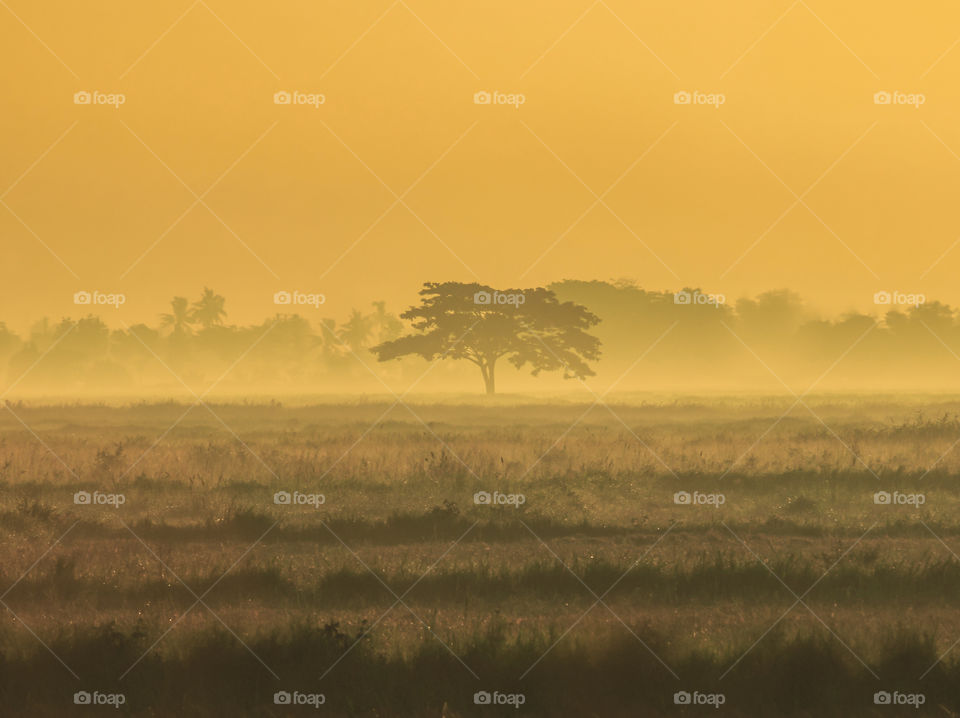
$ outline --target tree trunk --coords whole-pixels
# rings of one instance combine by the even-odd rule
[[[486,360],[481,365],[481,371],[484,383],[486,394],[490,396],[495,394],[495,376],[494,372],[495,360]]]

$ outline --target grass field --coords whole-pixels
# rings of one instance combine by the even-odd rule
[[[11,403],[0,415],[0,596],[6,609],[0,633],[0,698],[5,716],[117,715],[598,716],[723,715],[749,716],[960,715],[960,521],[960,401],[931,398],[818,397],[796,405],[793,399],[619,400],[604,406],[570,402],[366,403],[293,406],[266,404],[47,406]],[[77,691],[106,706],[74,705]],[[494,705],[476,704],[477,692],[488,692]]]

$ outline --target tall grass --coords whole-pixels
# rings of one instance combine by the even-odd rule
[[[463,716],[504,714],[472,702],[476,690],[523,693],[524,706],[507,714],[546,716],[658,716],[662,715],[805,716],[895,715],[898,709],[873,705],[876,690],[922,692],[928,701],[915,715],[960,713],[960,659],[948,650],[960,635],[960,515],[957,401],[821,398],[810,401],[822,421],[780,399],[614,403],[613,412],[572,403],[416,404],[426,426],[400,407],[370,428],[389,406],[376,401],[346,406],[216,405],[231,432],[206,412],[191,412],[165,434],[186,408],[178,405],[15,407],[32,431],[0,412],[0,593],[9,608],[0,629],[0,715],[57,716],[92,712],[71,702],[76,689],[123,692],[128,702],[113,714],[198,717],[228,715]],[[328,698],[320,713],[273,705],[276,690],[314,691]],[[76,505],[72,495],[78,490],[124,493],[122,508]],[[724,694],[722,709],[676,706],[675,691]],[[323,492],[327,500],[318,508],[274,504],[279,491]],[[475,505],[477,490],[525,494],[521,508]],[[725,494],[721,508],[675,504],[678,490]],[[920,506],[875,505],[879,490],[924,494]]]

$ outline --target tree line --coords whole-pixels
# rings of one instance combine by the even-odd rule
[[[366,362],[375,363],[367,350],[370,345],[398,337],[403,325],[381,300],[372,302],[370,310],[353,309],[343,322],[328,317],[312,322],[297,313],[279,313],[256,324],[244,325],[227,324],[226,298],[207,287],[194,302],[180,296],[172,298],[168,311],[160,313],[155,324],[140,323],[122,327],[111,327],[97,313],[54,321],[44,317],[21,336],[0,321],[0,368],[6,384],[33,391],[89,390],[94,391],[128,390],[175,387],[181,380],[207,382],[216,379],[236,363],[228,384],[241,388],[252,384],[272,387],[318,385],[325,379],[360,374],[356,356],[366,351]]]
[[[76,318],[41,319],[19,334],[0,321],[0,368],[5,388],[39,393],[164,391],[178,388],[181,380],[200,387],[214,383],[240,394],[248,391],[385,392],[378,379],[398,380],[398,390],[420,377],[435,362],[422,388],[491,393],[505,384],[508,391],[567,389],[581,380],[622,390],[673,391],[717,388],[798,391],[811,384],[820,389],[905,388],[938,389],[960,385],[960,313],[936,300],[916,305],[877,305],[876,313],[847,312],[833,317],[820,316],[791,291],[777,290],[729,302],[714,301],[696,287],[663,292],[644,289],[632,281],[565,281],[543,287],[508,289],[453,282],[424,284],[419,299],[398,315],[378,300],[341,318],[308,319],[298,313],[280,313],[250,325],[230,324],[227,299],[206,287],[194,301],[176,296],[154,322],[110,327],[99,314],[89,313]]]

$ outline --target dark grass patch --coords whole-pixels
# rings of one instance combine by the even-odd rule
[[[382,572],[375,566],[376,576],[359,565],[326,572],[316,579],[306,575],[299,583],[285,575],[280,564],[236,567],[225,575],[226,565],[202,574],[182,573],[185,586],[172,576],[131,581],[118,574],[101,577],[78,573],[73,557],[60,555],[50,567],[20,581],[7,597],[13,607],[52,601],[69,601],[99,609],[131,609],[158,601],[184,610],[211,587],[205,599],[212,607],[243,604],[298,608],[306,604],[315,610],[373,606],[387,608],[396,600],[383,583],[399,595],[411,589],[406,600],[422,606],[497,605],[504,597],[548,604],[560,601],[586,607],[595,600],[589,589],[599,596],[615,585],[606,601],[629,601],[632,606],[682,605],[708,607],[729,604],[745,607],[770,604],[787,606],[795,600],[777,576],[799,596],[815,585],[806,600],[815,605],[827,603],[853,607],[960,607],[960,564],[947,558],[914,563],[885,564],[874,560],[841,562],[825,575],[823,563],[792,554],[768,562],[769,570],[754,559],[728,553],[717,553],[680,566],[653,560],[637,564],[599,560],[572,560],[568,568],[549,557],[509,567],[480,564],[457,568],[439,567],[425,575],[416,570]],[[10,584],[17,578],[0,574],[0,580]]]
[[[945,715],[960,708],[960,670],[956,663],[940,663],[922,680],[918,679],[937,659],[931,639],[915,633],[893,634],[872,674],[835,639],[824,633],[789,638],[775,630],[738,662],[749,643],[715,654],[698,651],[677,655],[670,638],[649,625],[631,626],[646,646],[625,632],[589,650],[570,639],[548,650],[557,635],[538,635],[511,642],[497,626],[464,642],[447,641],[460,660],[429,635],[406,656],[382,653],[364,634],[365,626],[347,629],[335,624],[298,622],[247,641],[250,650],[226,630],[208,630],[191,636],[175,648],[155,650],[140,658],[157,637],[138,629],[124,634],[112,626],[64,631],[49,647],[81,676],[78,682],[45,650],[25,656],[0,653],[0,697],[6,715],[42,716],[88,715],[90,709],[73,706],[73,691],[85,689],[125,693],[126,704],[109,715],[168,716],[255,716],[306,715],[419,717],[509,715],[538,716],[662,716],[688,715],[759,716],[899,716],[898,710],[872,703],[877,690],[924,693],[927,710],[914,715],[932,715],[935,708]],[[324,694],[323,710],[277,708],[272,697],[279,690]],[[524,694],[520,710],[477,706],[472,699],[478,690]],[[674,705],[674,692],[722,693],[726,702],[720,709]]]

